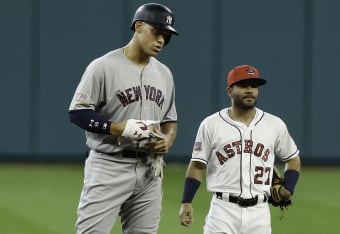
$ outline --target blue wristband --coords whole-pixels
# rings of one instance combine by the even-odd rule
[[[295,170],[288,170],[284,172],[285,185],[284,187],[293,195],[295,187],[297,183],[299,176],[299,172]]]
[[[186,176],[185,181],[183,196],[182,203],[191,203],[201,183],[201,182],[196,179],[188,177],[187,178]]]
[[[70,121],[77,125],[85,130],[96,133],[110,135],[110,129],[111,121],[109,121],[100,116],[99,113],[91,109],[82,109],[80,110],[73,110],[69,111],[69,117]]]

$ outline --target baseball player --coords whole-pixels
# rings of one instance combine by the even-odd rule
[[[134,32],[130,41],[123,47],[109,52],[91,62],[86,69],[76,90],[69,108],[69,114],[70,120],[81,128],[86,130],[86,141],[89,151],[84,170],[84,182],[77,211],[76,232],[83,234],[88,233],[109,234],[119,214],[124,234],[149,233],[156,233],[159,226],[162,195],[162,185],[161,172],[164,165],[161,156],[166,154],[173,143],[177,130],[177,114],[175,104],[175,88],[172,74],[169,68],[155,58],[169,42],[172,34],[179,35],[174,26],[174,15],[168,7],[159,4],[151,3],[140,6],[137,10],[132,21],[131,28]]]
[[[271,233],[271,221],[268,203],[275,157],[285,162],[285,186],[280,191],[280,195],[286,199],[293,195],[295,186],[298,180],[300,167],[299,151],[288,131],[284,122],[279,118],[256,107],[259,86],[266,84],[266,80],[260,77],[257,68],[248,65],[234,67],[228,74],[226,91],[231,100],[231,106],[209,116],[202,121],[199,127],[193,148],[192,157],[188,166],[185,181],[182,203],[179,213],[180,223],[185,226],[190,226],[193,221],[193,208],[191,204],[195,194],[201,183],[204,172],[206,173],[207,190],[213,194],[209,211],[206,217],[204,228],[204,234],[220,233],[237,234],[266,234]]]

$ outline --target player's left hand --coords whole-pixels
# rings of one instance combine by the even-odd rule
[[[280,195],[283,200],[290,200],[291,198],[291,193],[283,186],[282,186],[279,192],[280,192]]]
[[[153,126],[152,131],[154,137],[151,137],[149,141],[145,144],[149,149],[152,152],[156,155],[164,155],[168,153],[170,146],[169,140],[167,136],[162,133],[156,126]]]
[[[284,204],[286,203],[286,201],[290,200],[291,196],[289,191],[282,185],[273,185],[271,188],[271,198],[273,201],[272,205],[277,206],[281,204],[281,203]]]
[[[280,219],[282,219],[285,211],[286,211],[287,207],[291,205],[291,194],[284,186],[285,182],[283,177],[281,175],[277,167],[274,166],[273,173],[272,181],[272,185],[270,191],[271,191],[271,195],[269,198],[269,203],[276,207],[280,207],[281,211],[281,215]]]

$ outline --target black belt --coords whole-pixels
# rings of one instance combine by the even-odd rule
[[[258,196],[256,195],[255,197],[251,198],[245,198],[229,195],[229,202],[235,203],[242,207],[246,207],[253,206],[257,204],[258,204]],[[218,199],[222,199],[222,195],[224,195],[220,192],[216,192],[216,196]],[[264,198],[263,202],[265,202],[267,201],[267,197],[265,195]]]
[[[112,153],[104,153],[112,156],[119,156],[121,155],[122,157],[131,158],[143,158],[147,157],[148,153],[144,152],[135,151],[131,150],[125,150],[121,151]]]

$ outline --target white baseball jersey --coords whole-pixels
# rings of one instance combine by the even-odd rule
[[[177,114],[175,104],[175,88],[172,74],[168,67],[160,62],[155,58],[151,56],[147,66],[143,68],[137,66],[124,55],[122,48],[110,52],[91,62],[84,73],[68,110],[91,109],[96,111],[106,119],[113,122],[120,122],[129,119],[154,120],[160,120],[162,124],[171,121],[177,121]],[[117,136],[99,134],[86,131],[87,144],[90,148],[101,152],[110,153],[120,150]]]
[[[279,157],[284,162],[297,156],[299,152],[295,143],[289,133],[285,124],[280,118],[265,112],[257,108],[255,116],[249,126],[231,119],[226,108],[205,118],[201,123],[196,137],[191,160],[201,162],[207,165],[206,181],[207,183],[207,190],[211,192],[223,192],[238,195],[244,198],[248,198],[260,194],[270,194],[271,178],[275,157]]]

